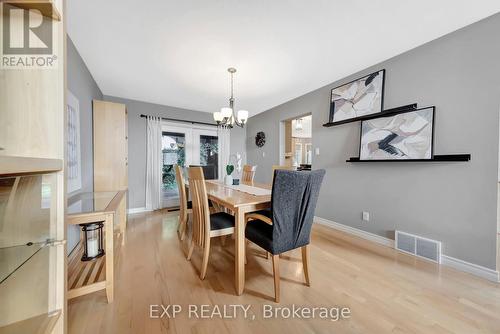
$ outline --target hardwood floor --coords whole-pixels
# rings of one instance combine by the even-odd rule
[[[189,240],[179,241],[177,235],[177,217],[175,213],[157,212],[130,216],[125,244],[118,252],[115,271],[115,298],[113,304],[107,304],[104,291],[69,300],[68,330],[70,334],[103,333],[287,333],[500,333],[500,285],[399,253],[389,248],[374,244],[319,225],[314,225],[310,250],[310,273],[311,287],[305,286],[300,249],[286,254],[280,259],[281,299],[279,305],[273,302],[272,260],[266,260],[264,252],[252,244],[249,248],[245,290],[242,296],[235,296],[233,244],[229,238],[223,248],[218,240],[213,240],[206,280],[199,280],[202,252],[194,252],[191,263],[185,260]],[[262,311],[263,304],[275,306],[350,307],[351,317],[334,322],[324,319],[263,319]],[[188,319],[188,304],[231,305],[238,304],[251,305],[250,318],[224,319]],[[180,304],[184,310],[174,319],[154,319],[149,317],[151,304]]]

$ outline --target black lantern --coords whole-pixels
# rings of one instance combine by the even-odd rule
[[[104,221],[86,224],[81,224],[82,229],[84,236],[84,252],[81,261],[90,261],[96,258],[102,257],[105,253],[103,247],[103,232],[104,222]]]

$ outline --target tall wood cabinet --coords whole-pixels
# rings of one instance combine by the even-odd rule
[[[128,127],[126,106],[122,104],[104,101],[93,100],[93,140],[94,162],[94,192],[126,190],[128,187]]]
[[[0,333],[44,333],[61,334],[66,333],[66,237],[65,212],[66,208],[65,185],[66,109],[65,104],[66,82],[66,41],[64,0],[46,0],[41,14],[49,18],[53,32],[52,37],[53,53],[57,62],[55,66],[48,68],[0,69]],[[15,11],[37,9],[37,2],[27,2],[6,4],[15,7]],[[10,17],[9,22],[22,26],[22,16]],[[5,11],[0,20],[3,24],[6,17]]]

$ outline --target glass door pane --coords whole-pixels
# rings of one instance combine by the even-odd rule
[[[219,167],[218,158],[218,137],[211,135],[199,135],[200,144],[200,148],[199,152],[200,158],[200,164],[204,171],[205,179],[218,179],[218,171]]]
[[[162,132],[162,159],[163,163],[162,170],[162,207],[174,207],[179,206],[179,197],[174,166],[177,164],[183,167],[186,167],[186,133],[176,132]]]

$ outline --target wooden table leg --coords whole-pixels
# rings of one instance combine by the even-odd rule
[[[114,247],[114,232],[113,223],[114,215],[111,214],[106,216],[105,225],[105,247],[106,285],[106,292],[108,303],[112,303],[114,298],[114,269],[113,265],[114,253],[113,255]]]
[[[122,241],[122,245],[126,244],[125,243],[125,237],[127,221],[128,217],[127,216],[127,195],[124,195],[121,202],[118,211],[119,209],[120,223],[120,229]]]
[[[241,295],[243,293],[245,281],[245,264],[244,266],[245,258],[245,220],[244,222],[245,216],[244,210],[240,208],[236,208],[234,213],[235,221],[235,284],[237,295]]]

